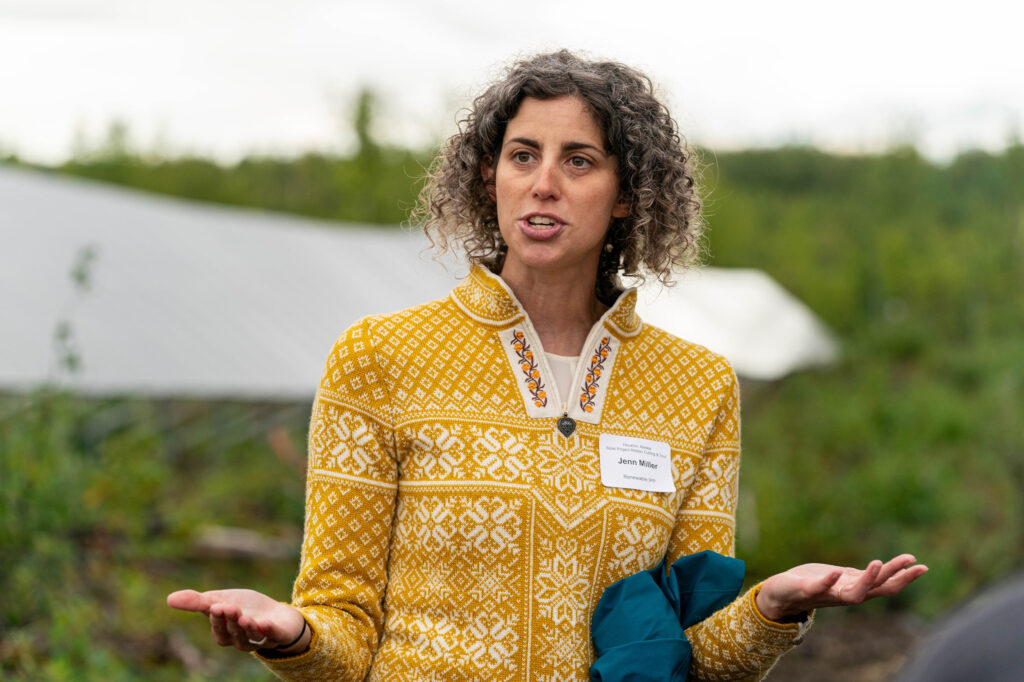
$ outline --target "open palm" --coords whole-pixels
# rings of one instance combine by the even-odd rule
[[[215,641],[222,646],[232,646],[244,651],[251,651],[262,648],[271,649],[294,641],[304,631],[304,617],[297,609],[279,602],[257,591],[246,589],[226,589],[201,592],[190,590],[181,590],[170,594],[167,599],[168,606],[187,611],[200,612],[208,616]]]
[[[813,563],[800,565],[767,579],[757,596],[757,606],[765,617],[777,621],[812,609],[857,604],[876,597],[895,595],[928,570],[926,566],[918,565],[913,555],[902,554],[885,563],[875,559],[864,569]]]

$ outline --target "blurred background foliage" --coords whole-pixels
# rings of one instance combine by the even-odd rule
[[[802,146],[722,153],[704,150],[709,264],[764,269],[814,309],[839,335],[845,352],[837,365],[770,383],[744,382],[744,459],[737,547],[753,581],[807,560],[860,566],[872,558],[912,551],[933,570],[897,599],[870,603],[862,609],[905,611],[932,618],[984,585],[1024,565],[1024,269],[1024,146],[1014,140],[1000,153],[970,151],[938,164],[906,146],[875,155],[837,155]],[[259,664],[212,644],[199,618],[167,609],[164,596],[173,589],[249,586],[286,599],[296,567],[303,506],[303,457],[308,405],[146,400],[131,396],[87,398],[44,387],[30,394],[0,396],[0,653],[0,676],[12,679],[267,679]],[[197,157],[158,158],[132,149],[126,127],[115,123],[102,142],[77,145],[72,159],[53,170],[184,197],[391,226],[405,219],[434,150],[406,150],[381,145],[371,137],[372,96],[362,96],[354,118],[360,147],[347,156],[306,153],[294,158],[247,157],[232,166]],[[219,526],[260,532],[264,547],[284,547],[286,551],[230,552],[202,540]],[[73,354],[59,354],[72,329],[57,329],[54,342],[63,371],[74,372]]]
[[[372,134],[376,98],[369,90],[358,95],[351,118],[357,148],[349,155],[333,155],[311,152],[292,158],[259,156],[247,157],[232,165],[224,165],[210,159],[191,156],[169,158],[157,153],[141,151],[133,146],[130,132],[124,122],[111,122],[105,135],[97,140],[77,139],[71,159],[55,169],[62,172],[180,197],[234,205],[256,207],[334,220],[396,225],[405,220],[415,201],[421,178],[434,155],[434,149],[410,150],[379,143]]]

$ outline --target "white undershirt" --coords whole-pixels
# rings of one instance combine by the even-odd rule
[[[564,401],[570,401],[571,397],[571,387],[573,375],[580,356],[572,357],[562,356],[549,353],[545,353],[547,361],[552,373],[554,382],[560,395]]]

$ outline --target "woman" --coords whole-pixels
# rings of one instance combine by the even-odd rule
[[[670,114],[653,96],[648,79],[622,64],[586,61],[563,51],[523,60],[481,96],[439,159],[424,190],[421,216],[437,245],[463,247],[475,267],[448,298],[390,315],[366,318],[340,336],[327,362],[311,420],[305,538],[292,607],[248,590],[173,593],[169,605],[207,614],[217,643],[253,652],[284,679],[408,680],[433,679],[586,680],[592,659],[590,616],[605,587],[626,576],[707,548],[731,556],[739,459],[739,388],[725,359],[641,322],[634,311],[636,293],[619,289],[619,273],[667,278],[673,264],[694,259],[701,226],[692,170]],[[694,646],[691,674],[697,679],[758,679],[800,637],[810,610],[896,593],[927,570],[907,554],[860,570],[809,563],[772,577],[686,633]]]

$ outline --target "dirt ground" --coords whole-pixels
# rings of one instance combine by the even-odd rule
[[[896,614],[876,615],[847,615],[840,618],[830,616],[828,611],[822,611],[803,642],[783,657],[766,679],[771,682],[881,682],[891,680],[913,652],[915,646],[926,634],[926,625],[909,616]]]

